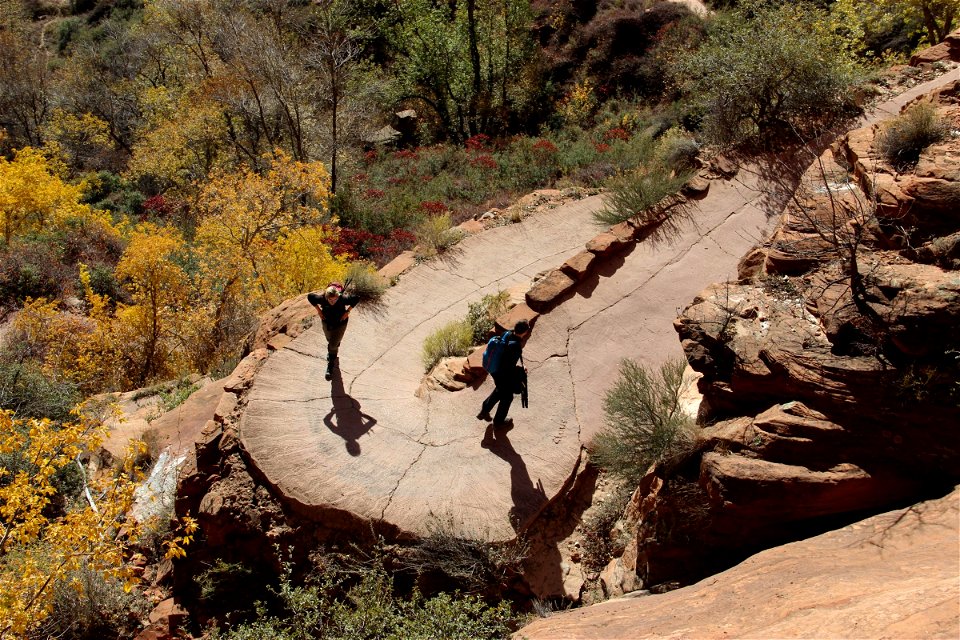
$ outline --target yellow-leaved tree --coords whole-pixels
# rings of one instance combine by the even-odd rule
[[[79,270],[87,307],[86,316],[60,310],[58,301],[49,301],[43,298],[28,299],[14,318],[11,327],[11,339],[18,343],[23,357],[38,362],[46,375],[55,380],[63,379],[74,383],[82,394],[89,395],[112,390],[119,379],[119,355],[118,340],[114,328],[114,318],[107,297],[95,293],[91,287],[89,270],[81,263]]]
[[[268,306],[275,306],[286,299],[310,291],[322,288],[332,281],[343,281],[348,265],[346,257],[332,255],[331,248],[336,239],[335,232],[319,225],[292,230],[282,236],[272,245],[265,261],[266,268],[261,277],[267,294],[266,301]]]
[[[188,92],[178,98],[164,87],[145,90],[142,100],[149,115],[146,125],[134,145],[127,173],[132,178],[150,177],[164,191],[169,191],[182,197],[189,195],[197,182],[203,180],[221,161],[223,141],[226,137],[226,121],[221,107],[208,98],[202,87]]]
[[[19,419],[12,411],[0,411],[0,578],[0,638],[24,637],[50,614],[53,604],[53,586],[84,567],[124,581],[130,587],[136,578],[124,562],[127,544],[137,538],[138,526],[126,518],[133,501],[137,477],[131,456],[115,474],[88,480],[82,471],[81,500],[75,506],[55,507],[55,500],[62,499],[56,480],[58,473],[71,465],[79,465],[79,455],[98,446],[104,434],[102,424],[77,408],[72,422],[57,424],[45,419]],[[117,536],[121,526],[125,527],[126,537]]]
[[[178,261],[186,254],[186,246],[179,230],[142,222],[131,234],[129,243],[116,267],[116,275],[131,295],[134,303],[120,306],[117,311],[116,334],[118,346],[123,353],[126,386],[136,387],[155,379],[174,377],[182,373],[185,365],[185,357],[179,341],[179,317],[189,305],[191,285],[188,275]]]
[[[87,185],[82,182],[73,185],[60,177],[65,168],[62,163],[54,158],[60,153],[59,147],[53,143],[46,153],[31,147],[25,147],[16,151],[11,161],[0,156],[0,223],[4,242],[8,245],[20,235],[54,229],[61,229],[73,232],[80,228],[94,231],[104,238],[116,238],[120,232],[112,224],[109,212],[95,209],[82,201]]]
[[[265,257],[271,252],[271,245],[284,235],[295,229],[322,223],[327,219],[328,177],[324,166],[318,162],[306,163],[295,161],[282,151],[276,150],[273,157],[264,159],[269,168],[262,174],[246,166],[235,172],[215,172],[199,194],[198,205],[201,222],[197,232],[197,240],[227,279],[237,278],[248,281],[250,289],[259,289],[261,294],[267,294],[263,278]]]
[[[52,224],[58,224],[70,218],[84,217],[92,214],[89,206],[80,203],[84,190],[83,185],[72,185],[65,182],[57,175],[56,166],[39,150],[29,146],[17,151],[11,161],[0,156],[0,215],[2,219],[4,240],[8,245],[14,236],[31,231],[41,230]]]
[[[277,149],[270,158],[264,158],[265,170],[260,173],[246,166],[235,172],[215,171],[200,192],[197,202],[200,223],[196,234],[197,252],[200,264],[200,295],[211,319],[208,343],[210,349],[233,343],[250,330],[257,315],[286,296],[301,293],[298,289],[305,281],[304,266],[294,255],[316,267],[318,282],[341,269],[343,263],[330,255],[330,244],[335,238],[318,228],[330,220],[328,212],[328,175],[321,162],[297,162]]]
[[[44,133],[49,151],[57,153],[64,161],[75,167],[88,165],[112,151],[113,146],[110,136],[109,124],[100,118],[90,113],[76,114],[59,108],[54,110],[44,128]]]

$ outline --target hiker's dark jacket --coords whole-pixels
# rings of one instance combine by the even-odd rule
[[[356,296],[345,294],[340,295],[335,303],[331,305],[323,294],[318,294],[310,293],[307,300],[312,304],[320,306],[323,316],[323,323],[331,327],[336,327],[348,321],[350,317],[344,318],[346,311],[346,306],[355,307],[359,300]]]

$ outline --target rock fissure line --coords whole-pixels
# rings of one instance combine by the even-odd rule
[[[471,440],[475,436],[471,435],[452,439],[446,442],[442,443],[437,443],[423,442],[419,440],[414,440],[419,444],[425,447],[437,448],[441,448],[449,446],[453,444],[467,441]]]
[[[384,521],[386,512],[392,503],[393,498],[403,480],[409,472],[420,460],[427,449],[426,445],[421,445],[422,447],[420,452],[398,479],[393,489],[389,493],[386,503],[381,511],[380,520]]]
[[[419,461],[427,450],[427,446],[419,441],[429,433],[430,415],[429,409],[430,399],[428,396],[427,401],[428,409],[426,413],[426,419],[422,433],[418,437],[414,438],[406,436],[410,441],[420,444],[421,450],[414,460],[413,459],[398,479],[394,487],[390,492],[387,498],[387,502],[381,512],[381,520],[385,520],[385,514],[392,503],[393,498],[403,480],[410,471]]]
[[[565,360],[566,368],[572,391],[571,395],[573,404],[573,414],[577,429],[577,441],[581,443],[581,448],[583,448],[582,439],[582,425],[578,408],[577,399],[576,386],[573,374],[572,365],[570,361],[570,341],[572,336],[573,328],[568,328],[567,333],[565,347],[566,355],[562,356]]]
[[[322,355],[318,355],[313,353],[308,353],[304,351],[298,349],[293,346],[296,342],[283,346],[282,348],[307,357],[318,359],[322,358]],[[312,330],[314,325],[312,324],[306,331]]]
[[[680,253],[676,255],[627,293],[608,305],[598,310],[591,315],[569,329],[568,332],[578,331],[586,323],[595,319],[626,300],[643,288],[666,269],[675,265],[686,258],[688,254],[701,244],[703,240],[707,239],[717,246],[721,246],[710,234],[714,232],[737,214],[743,207],[727,215],[724,219],[712,227],[705,233],[701,234],[699,240],[690,245]],[[568,351],[569,349],[569,335],[568,337]]]

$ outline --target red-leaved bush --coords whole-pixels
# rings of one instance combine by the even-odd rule
[[[419,206],[420,209],[431,215],[440,215],[448,211],[448,207],[443,202],[437,201],[422,201]]]
[[[617,140],[627,141],[630,137],[630,133],[624,129],[619,127],[608,130],[603,137],[606,141]]]
[[[485,134],[478,134],[468,138],[465,142],[465,147],[471,151],[481,151],[487,148],[490,142],[490,137]]]
[[[488,154],[482,154],[475,157],[470,160],[470,165],[474,167],[490,169],[497,169],[498,165],[494,158]]]

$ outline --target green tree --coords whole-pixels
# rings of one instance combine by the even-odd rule
[[[388,36],[398,55],[397,69],[400,99],[418,101],[428,106],[439,122],[442,135],[461,142],[472,135],[497,133],[507,126],[510,114],[527,99],[527,89],[524,85],[525,75],[530,68],[534,50],[529,30],[531,12],[528,0],[470,0],[465,2],[435,3],[428,0],[400,0],[397,4],[397,24]]]
[[[857,80],[856,66],[828,25],[825,13],[806,3],[777,5],[757,0],[740,2],[735,11],[721,14],[709,24],[707,41],[697,50],[689,52],[678,60],[676,78],[686,97],[702,120],[702,132],[710,141],[722,145],[734,145],[756,137],[766,143],[795,132],[808,133],[815,127],[828,125],[851,110],[850,88]]]

